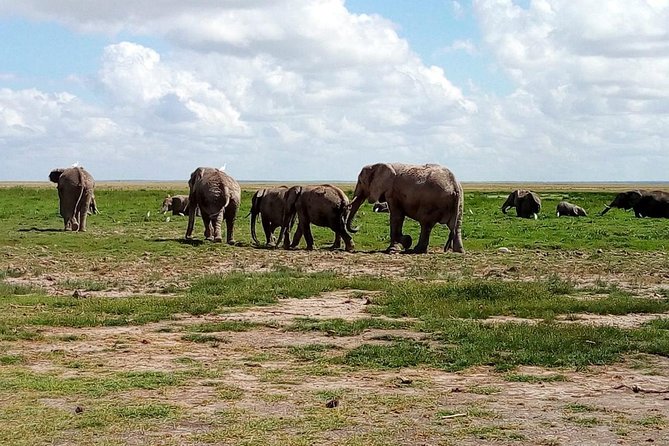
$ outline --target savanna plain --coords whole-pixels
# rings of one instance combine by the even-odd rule
[[[388,214],[375,214],[367,204],[357,214],[356,253],[327,250],[334,237],[329,230],[314,229],[317,251],[287,251],[251,246],[248,213],[253,187],[246,184],[235,230],[236,246],[204,242],[201,220],[196,223],[197,240],[183,241],[188,217],[159,214],[158,209],[166,194],[188,193],[186,184],[100,184],[95,191],[100,214],[89,217],[87,233],[63,233],[56,188],[48,185],[6,185],[0,189],[0,445],[538,445],[669,444],[669,220],[639,218],[617,209],[600,218],[597,214],[613,197],[614,185],[523,185],[539,192],[544,204],[538,221],[503,215],[499,208],[513,185],[465,185],[464,255],[441,252],[448,234],[445,228],[434,228],[429,255],[383,254],[388,242]],[[564,198],[590,212],[586,218],[556,218],[554,208]],[[407,220],[405,230],[417,240],[418,226]]]

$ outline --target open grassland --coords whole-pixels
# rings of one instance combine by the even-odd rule
[[[316,252],[265,249],[251,245],[247,215],[253,188],[246,188],[236,227],[237,247],[203,242],[201,221],[196,224],[197,241],[184,242],[187,217],[158,214],[159,205],[166,194],[186,193],[185,184],[99,185],[95,193],[101,213],[90,217],[88,233],[62,233],[55,187],[0,187],[0,444],[199,445],[472,445],[669,444],[669,220],[634,219],[633,214],[614,209],[603,218],[596,215],[613,197],[612,189],[539,187],[544,206],[538,221],[505,216],[498,209],[513,185],[467,185],[463,233],[466,255],[441,252],[448,231],[436,227],[428,256],[380,254],[388,242],[388,214],[373,214],[368,204],[357,215],[356,253],[326,250],[334,236],[327,230],[315,230]],[[580,219],[556,218],[554,208],[562,198],[584,207],[592,216]],[[417,240],[418,226],[408,221],[404,228]]]

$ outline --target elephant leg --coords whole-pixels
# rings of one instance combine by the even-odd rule
[[[341,238],[343,238],[345,245],[345,249],[347,252],[351,252],[355,249],[355,244],[354,244],[351,236],[345,231],[344,231],[342,232],[341,233]]]
[[[341,246],[341,238],[340,231],[336,230],[338,229],[333,229],[335,232],[335,238],[332,245],[331,245],[330,249],[339,249]]]
[[[261,215],[261,220],[266,239],[266,245],[269,246],[273,246],[273,229],[271,223],[268,218],[264,215]]]
[[[236,216],[237,210],[236,206],[229,206],[222,212],[224,212],[226,224],[226,243],[230,245],[235,245],[234,234],[234,224]]]
[[[429,240],[431,232],[434,226],[434,223],[421,223],[421,230],[419,240],[416,246],[412,251],[413,253],[420,254],[427,253],[429,245]]]
[[[223,220],[225,216],[223,211],[220,211],[215,217],[211,219],[211,223],[213,226],[213,241],[216,243],[221,243],[222,241],[221,229]]]
[[[204,235],[206,240],[213,240],[212,231],[211,218],[210,214],[202,213],[201,217],[203,222],[204,228]]]
[[[391,253],[399,251],[399,247],[396,245],[400,244],[406,251],[410,248],[412,241],[410,235],[403,235],[402,231],[405,215],[401,212],[396,211],[391,213],[390,218],[390,244],[386,251],[386,252]]]
[[[80,232],[85,232],[86,230],[87,210],[86,211],[82,205],[82,207],[78,213],[78,221],[79,225],[78,230]]]
[[[303,232],[306,243],[306,249],[309,250],[313,250],[314,248],[314,241],[310,226],[310,223],[305,221],[303,229]]]
[[[294,248],[298,246],[301,240],[303,233],[302,227],[298,223],[298,226],[294,235],[292,243],[290,242],[289,241],[289,232],[287,231],[285,236],[284,247],[284,248],[288,249],[289,248]]]

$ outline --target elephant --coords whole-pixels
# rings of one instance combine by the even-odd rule
[[[397,250],[400,243],[407,253],[427,253],[431,231],[436,224],[446,224],[450,231],[448,239],[444,247],[444,251],[464,252],[461,233],[464,197],[461,185],[449,169],[437,164],[416,165],[396,163],[379,163],[364,166],[359,173],[346,226],[349,232],[354,232],[358,229],[352,227],[352,222],[360,206],[367,200],[370,204],[376,202],[386,202],[390,213],[390,244],[386,251],[390,253]],[[418,221],[421,227],[420,238],[415,248],[411,250],[412,238],[408,235],[402,235],[402,229],[405,216]]]
[[[260,215],[262,224],[266,239],[267,246],[273,246],[274,240],[273,234],[276,229],[282,226],[286,205],[285,197],[286,193],[289,189],[286,185],[277,187],[261,189],[255,192],[252,198],[252,202],[250,214],[251,218],[251,233],[253,241],[256,245],[260,245],[256,235],[256,226],[257,216]],[[290,237],[287,233],[285,237]]]
[[[387,213],[389,212],[388,205],[386,202],[378,202],[373,205],[373,212],[378,213]]]
[[[587,216],[586,212],[583,208],[565,201],[562,201],[558,203],[556,211],[557,217],[564,216],[578,217],[583,216]]]
[[[219,169],[206,167],[198,167],[191,175],[188,183],[190,191],[189,196],[189,219],[185,239],[191,239],[197,209],[199,208],[205,229],[204,233],[205,239],[217,242],[222,242],[221,231],[221,225],[224,218],[226,222],[226,240],[228,244],[234,244],[234,221],[241,202],[241,188],[235,179]]]
[[[510,193],[508,197],[502,206],[502,211],[505,215],[510,207],[516,207],[516,212],[518,217],[527,218],[531,218],[538,219],[537,215],[540,211],[541,207],[541,198],[535,193],[528,190],[517,189]]]
[[[49,180],[57,184],[60,206],[60,214],[64,221],[64,231],[77,231],[82,232],[86,231],[87,216],[90,210],[97,212],[97,207],[94,200],[94,192],[95,182],[91,174],[82,167],[77,166],[63,169],[55,169],[50,172],[49,176]]]
[[[285,192],[285,211],[278,243],[282,241],[285,249],[297,247],[303,234],[307,245],[307,250],[312,250],[314,243],[310,225],[332,228],[336,236],[332,248],[338,249],[343,238],[345,245],[345,250],[351,252],[354,248],[354,243],[351,236],[346,229],[346,219],[349,208],[349,199],[341,189],[331,185],[318,185],[314,186],[293,186]],[[297,215],[299,218],[298,227],[291,243],[289,243],[288,235]]]
[[[93,196],[91,198],[91,202],[89,208],[89,209],[87,212],[88,215],[97,214],[98,214],[98,209],[94,193]]]
[[[165,214],[166,212],[171,211],[173,215],[184,215],[188,214],[189,197],[186,195],[178,195],[172,196],[168,195],[164,200],[161,207],[161,213]],[[199,215],[199,212],[196,214]]]
[[[633,209],[637,218],[647,217],[656,218],[669,218],[669,193],[662,191],[633,190],[617,194],[611,203],[599,214],[604,215],[612,208]]]

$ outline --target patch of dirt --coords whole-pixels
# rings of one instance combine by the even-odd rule
[[[669,316],[669,313],[635,313],[620,315],[602,315],[586,313],[577,313],[579,314],[561,315],[556,317],[556,320],[562,323],[568,323],[589,325],[602,326],[611,326],[626,329],[637,328],[646,323],[652,320]]]

